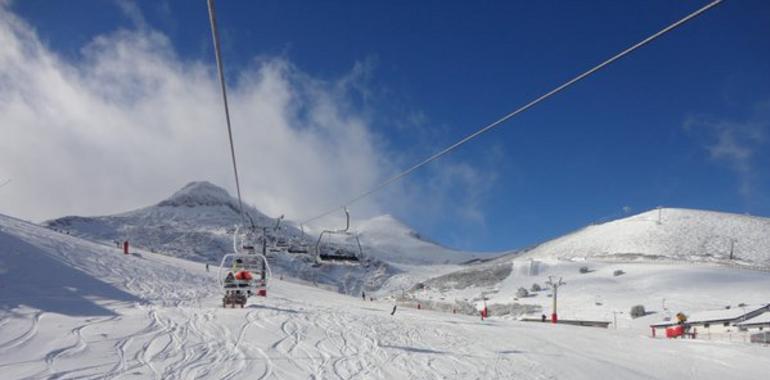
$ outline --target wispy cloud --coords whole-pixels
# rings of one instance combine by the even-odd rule
[[[135,2],[130,0],[116,0],[116,2],[121,11],[129,18],[136,28],[141,29],[147,29],[147,24],[143,14]]]
[[[168,37],[149,27],[134,3],[118,1],[118,5],[134,22],[135,28],[97,36],[85,47],[76,62],[62,59],[40,40],[32,27],[8,10],[7,5],[0,8],[0,177],[14,179],[0,197],[0,212],[37,220],[69,214],[91,215],[117,212],[156,202],[191,180],[207,180],[233,188],[222,106],[212,62],[184,60],[177,56]],[[311,77],[284,58],[261,58],[231,78],[230,97],[236,147],[246,199],[267,213],[301,219],[367,189],[394,172],[404,159],[372,128],[367,81],[375,62],[368,61],[355,65],[349,74],[332,80]],[[444,208],[460,209],[482,196],[484,175],[469,164],[443,164],[424,175],[424,182],[409,186],[439,194],[449,187],[462,194]],[[442,199],[405,191],[402,184],[382,196],[356,205],[355,216],[368,216],[386,210],[419,207],[425,198]]]
[[[722,119],[711,116],[691,116],[686,119],[683,126],[686,132],[698,141],[706,152],[711,160],[727,166],[735,173],[739,181],[738,190],[741,195],[747,198],[753,197],[755,193],[755,184],[758,174],[756,160],[757,153],[766,148],[770,131],[770,102],[764,102],[756,105],[751,115],[745,120]]]

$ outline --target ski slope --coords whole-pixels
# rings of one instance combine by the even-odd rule
[[[423,289],[410,289],[407,296],[425,303],[470,304],[478,307],[484,298],[496,316],[506,312],[505,318],[538,317],[543,313],[550,315],[552,311],[553,294],[546,284],[549,278],[562,279],[566,284],[558,289],[558,314],[565,319],[573,319],[616,322],[619,328],[633,330],[640,334],[648,333],[648,325],[672,318],[679,311],[688,315],[708,310],[717,310],[740,305],[762,305],[770,303],[770,272],[750,270],[711,264],[640,262],[594,262],[534,261],[518,259],[479,269],[479,274],[471,276],[467,270],[436,277],[423,282]],[[643,318],[632,319],[629,312],[634,305],[643,305],[649,314]],[[493,267],[505,267],[508,271],[496,278]],[[516,295],[521,287],[529,293],[524,298]],[[532,292],[533,284],[538,284],[542,290]],[[491,279],[485,283],[475,280],[479,277]],[[588,267],[588,273],[581,273],[581,267]],[[737,337],[741,339],[748,338],[744,334]],[[623,275],[614,275],[619,269]]]
[[[257,227],[270,227],[268,247],[280,251],[272,264],[277,272],[311,282],[324,284],[349,294],[358,294],[362,291],[380,290],[385,282],[408,281],[411,287],[414,278],[423,278],[427,274],[435,275],[458,269],[456,264],[478,256],[479,254],[448,249],[425,239],[404,224],[389,216],[377,217],[359,224],[354,223],[352,230],[359,232],[364,255],[362,266],[326,266],[320,269],[313,268],[318,232],[312,235],[305,233],[288,221],[283,222],[279,230],[271,230],[276,222],[252,206],[244,205],[245,212]],[[116,215],[92,217],[69,216],[45,222],[44,225],[54,230],[107,244],[127,240],[134,246],[180,258],[203,262],[218,263],[224,253],[232,252],[232,233],[236,225],[241,223],[237,200],[224,189],[208,182],[192,182],[167,198],[154,205]],[[354,238],[327,234],[322,243],[327,247],[335,247],[352,254],[358,254],[358,249]],[[440,272],[433,268],[421,268],[433,264],[446,264]],[[289,253],[298,249],[306,253]],[[326,226],[336,230],[341,226]],[[399,278],[390,281],[394,275]]]
[[[666,208],[646,212],[618,220],[586,227],[527,249],[428,278],[409,290],[402,298],[443,308],[455,307],[473,311],[485,298],[497,313],[507,313],[512,316],[550,314],[552,309],[552,295],[545,284],[549,277],[566,281],[568,285],[562,289],[561,316],[568,318],[614,321],[620,314],[619,325],[640,327],[669,318],[678,311],[689,313],[747,304],[765,305],[770,302],[770,219],[757,217],[708,211]],[[630,307],[641,304],[654,313],[646,317],[631,321],[628,314]],[[529,291],[526,297],[517,297],[520,287]],[[544,290],[532,292],[533,284],[537,284]],[[613,275],[618,269],[624,273],[619,276]],[[584,266],[588,273],[579,272]]]
[[[633,330],[606,330],[495,319],[482,322],[475,317],[401,308],[391,317],[392,303],[371,302],[287,281],[273,281],[267,299],[252,299],[245,309],[223,309],[213,273],[207,273],[202,264],[141,251],[136,255],[124,256],[116,249],[75,238],[8,217],[0,216],[0,367],[4,379],[41,378],[120,378],[207,379],[262,378],[295,379],[318,378],[458,379],[477,378],[555,379],[635,378],[762,378],[770,369],[767,347],[736,342],[670,341],[649,338]]]
[[[725,263],[755,267],[770,268],[770,219],[766,218],[710,211],[670,208],[664,208],[659,210],[652,210],[626,218],[587,227],[536,246],[524,252],[522,257],[537,259],[558,259],[579,261],[589,259],[614,260],[618,261],[649,260]],[[734,257],[730,259],[731,250]]]
[[[200,261],[215,260],[231,250],[231,233],[235,225],[241,223],[237,199],[233,198],[226,190],[208,182],[201,181],[189,183],[166,199],[154,205],[116,215],[92,217],[70,216],[44,222],[45,226],[89,239],[107,242],[129,240],[141,247],[183,258]],[[446,264],[463,262],[477,257],[482,254],[449,249],[425,239],[403,223],[388,215],[384,215],[352,224],[351,232],[358,232],[367,257],[388,262],[411,265]],[[315,226],[313,234],[304,234],[291,221],[284,221],[279,231],[270,231],[274,238],[293,246],[303,246],[311,251],[314,247],[321,229],[337,230],[344,226]],[[252,206],[244,205],[245,211],[257,227],[275,226],[275,220],[268,217]],[[323,243],[340,245],[348,249],[356,244],[353,240],[329,236]]]

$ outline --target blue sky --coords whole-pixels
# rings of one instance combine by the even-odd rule
[[[763,1],[728,1],[703,16],[478,139],[377,198],[377,212],[390,212],[436,241],[461,249],[499,250],[527,246],[598,220],[644,211],[662,205],[770,216],[770,153],[770,3]],[[390,1],[281,1],[218,1],[217,6],[228,79],[235,83],[242,74],[276,58],[290,65],[298,78],[331,87],[343,81],[348,87],[336,106],[364,120],[372,148],[389,167],[373,177],[381,178],[457,140],[707,3],[703,1],[546,1],[534,2],[512,1]],[[98,36],[114,34],[116,30],[151,30],[168,38],[168,48],[180,64],[214,65],[205,1],[159,1],[123,2],[78,0],[63,2],[28,0],[10,2],[9,11],[28,23],[48,50],[73,66],[88,58],[83,49]],[[348,188],[342,184],[332,197],[319,199],[310,215],[347,198],[377,179]],[[248,199],[259,206],[276,195],[256,189]],[[394,199],[411,197],[413,201],[396,205]]]

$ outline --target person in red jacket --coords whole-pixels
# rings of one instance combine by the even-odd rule
[[[253,275],[248,271],[244,269],[243,269],[235,273],[235,279],[238,280],[245,281],[249,281],[253,280]]]

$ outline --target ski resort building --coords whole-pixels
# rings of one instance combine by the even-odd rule
[[[756,330],[761,331],[766,330],[770,330],[770,311],[767,311],[757,316],[746,320],[737,324],[738,328],[742,330],[749,330],[747,331]]]
[[[757,322],[765,321],[766,326],[770,326],[770,304],[766,304],[759,306],[745,306],[719,310],[714,310],[698,312],[694,313],[687,319],[686,324],[697,329],[699,334],[724,333],[728,333],[740,330],[745,330],[745,326],[741,326],[741,323],[750,321],[756,318],[763,317]],[[668,328],[677,325],[677,321],[666,321],[650,325],[654,336],[658,335],[656,330]]]

